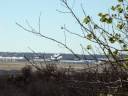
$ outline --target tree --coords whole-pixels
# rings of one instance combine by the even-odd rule
[[[59,11],[62,13],[70,13],[80,26],[81,29],[84,34],[82,35],[72,32],[65,27],[66,26],[61,27],[62,30],[64,30],[69,33],[75,35],[79,37],[87,40],[93,43],[92,44],[92,45],[90,44],[85,47],[86,46],[81,45],[82,49],[90,54],[90,51],[95,50],[95,46],[100,50],[101,54],[105,55],[107,59],[106,61],[110,63],[114,69],[114,70],[118,71],[119,69],[122,70],[128,70],[128,61],[127,57],[128,51],[128,13],[128,4],[127,0],[117,0],[117,5],[112,6],[111,9],[110,13],[103,13],[103,12],[98,14],[100,21],[99,19],[100,24],[96,22],[94,22],[93,18],[92,18],[89,16],[87,16],[85,11],[83,7],[81,5],[81,10],[83,11],[84,15],[83,21],[82,21],[78,18],[76,14],[72,8],[69,3],[71,1],[67,0],[60,0],[65,7],[68,11],[69,12],[63,12]],[[26,31],[34,34],[44,38],[49,39],[63,46],[76,56],[76,57],[80,59],[78,55],[74,54],[76,53],[64,43],[50,37],[48,37],[40,33],[40,16],[39,18],[39,27],[38,31],[34,29],[30,26],[30,29],[28,29],[18,23],[15,23],[19,26]],[[109,30],[104,27],[102,26],[105,26],[109,27]]]
[[[117,0],[117,5],[111,7],[111,12],[109,13],[99,13],[98,15],[100,19],[99,21],[100,23],[101,24],[94,22],[93,18],[90,17],[85,14],[85,10],[81,7],[83,12],[85,16],[83,20],[84,21],[80,21],[80,20],[75,13],[71,7],[69,6],[68,1],[69,0],[61,0],[66,7],[69,12],[74,18],[78,23],[82,29],[82,30],[84,33],[83,37],[78,34],[72,33],[69,31],[64,27],[63,28],[63,29],[72,34],[79,36],[84,39],[88,40],[96,44],[96,46],[100,49],[102,54],[103,54],[107,57],[107,61],[109,61],[115,70],[120,70],[118,69],[125,70],[123,69],[128,70],[127,58],[128,50],[128,32],[127,34],[128,28],[128,4],[127,0]],[[91,46],[90,44],[86,46],[86,50],[92,50],[95,46],[92,44]],[[110,28],[108,29],[102,26],[106,26]],[[120,55],[124,54],[123,55],[123,56]],[[125,57],[124,55],[125,53]]]
[[[97,80],[96,82],[87,82],[87,86],[89,84],[95,84],[93,85],[97,88],[100,84],[100,88],[103,88],[101,86],[102,84],[107,91],[101,93],[101,89],[98,96],[107,96],[109,92],[108,90],[112,90],[114,89],[110,95],[112,94],[112,96],[126,96],[128,94],[124,92],[127,90],[127,79],[128,73],[127,75],[128,69],[128,24],[128,1],[126,0],[117,0],[117,4],[111,7],[111,11],[108,13],[106,13],[102,12],[98,14],[99,18],[99,23],[95,22],[91,16],[86,15],[86,13],[83,7],[81,5],[81,10],[83,11],[84,15],[83,21],[81,21],[75,12],[72,8],[69,3],[71,1],[67,0],[61,0],[62,3],[68,11],[69,12],[58,11],[62,13],[67,13],[72,15],[75,21],[77,21],[78,25],[80,25],[80,28],[83,33],[83,35],[75,33],[69,30],[64,26],[60,28],[64,31],[79,37],[92,43],[85,46],[81,45],[82,50],[85,51],[86,51],[91,55],[95,57],[93,54],[90,54],[91,51],[96,50],[95,47],[96,46],[100,51],[100,53],[106,56],[107,60],[104,61],[100,64],[110,64],[111,66],[112,72],[110,73],[106,71],[100,74],[98,74],[100,79],[98,79]],[[79,58],[79,57],[72,49],[67,46],[67,44],[56,40],[50,37],[48,37],[40,33],[40,16],[39,19],[39,27],[38,31],[34,29],[30,26],[30,29],[28,29],[18,23],[16,23],[17,25],[26,31],[32,33],[41,37],[42,38],[50,39],[51,40],[63,46],[67,49],[77,57]],[[105,75],[107,76],[104,78],[109,78],[110,74],[114,79],[114,81],[111,82],[111,80],[107,82],[101,80],[102,79],[103,79],[101,75]],[[116,78],[118,78],[119,79],[115,81],[115,79],[113,74],[116,74]],[[97,73],[96,72],[95,77],[97,77]],[[108,30],[106,27],[106,26],[109,28]],[[85,88],[88,89],[89,89],[89,87]],[[115,87],[116,84],[116,89]],[[125,76],[124,74],[125,72]]]

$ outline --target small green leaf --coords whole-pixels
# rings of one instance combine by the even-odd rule
[[[106,20],[106,18],[100,18],[101,23],[102,22],[105,22]]]
[[[108,24],[111,24],[113,20],[113,18],[108,14],[99,13],[100,18],[101,16],[100,21],[103,22],[104,22]]]
[[[94,28],[95,29],[99,28],[98,27],[95,23]]]
[[[122,29],[124,28],[125,24],[126,23],[121,23],[120,21],[117,25],[117,28]]]
[[[123,2],[123,0],[118,0],[118,2]]]
[[[86,16],[83,21],[83,23],[88,24],[91,20],[89,16]]]
[[[116,7],[117,11],[120,13],[124,12],[123,11],[123,8],[119,3]]]
[[[100,13],[97,15],[101,17],[103,14],[104,13]]]
[[[87,39],[89,40],[93,39],[93,35],[91,34],[87,34]]]
[[[89,50],[93,48],[92,47],[91,45],[87,45],[87,49]]]
[[[106,22],[106,23],[111,24],[112,22],[112,18],[111,17],[107,19]]]
[[[113,51],[113,55],[117,56],[118,54],[118,50],[114,50],[116,51]]]
[[[127,5],[126,10],[128,10],[128,6]]]
[[[125,19],[128,19],[128,14],[125,14]]]
[[[125,42],[122,40],[118,40],[118,41],[120,44]]]
[[[114,37],[116,40],[119,40],[121,36],[120,34],[116,33]]]
[[[125,44],[122,46],[125,48],[128,46]]]
[[[111,43],[115,43],[116,42],[116,38],[115,40],[114,36],[113,36],[109,38],[109,42]]]
[[[111,9],[111,10],[115,11],[116,7],[112,6]]]
[[[123,12],[123,8],[118,8],[118,12],[121,13]]]
[[[123,48],[126,52],[128,49],[128,48],[127,44],[125,44],[124,43]]]

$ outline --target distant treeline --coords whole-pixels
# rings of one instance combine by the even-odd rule
[[[57,53],[37,53],[23,52],[0,52],[0,56],[5,57],[24,57],[25,56],[30,59],[33,59],[37,57],[40,59],[49,58],[55,54]],[[82,60],[93,60],[101,58],[106,58],[106,56],[104,55],[96,55],[98,54],[91,56],[93,55],[89,55],[77,54]],[[60,54],[63,58],[61,59],[66,60],[77,60],[78,58],[72,54],[66,54],[62,53],[62,55],[60,52]]]

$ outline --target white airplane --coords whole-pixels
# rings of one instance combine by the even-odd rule
[[[53,54],[55,55],[51,56],[51,60],[56,61],[58,61],[63,58],[62,57],[60,54]]]

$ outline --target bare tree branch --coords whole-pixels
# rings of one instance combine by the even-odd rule
[[[59,41],[57,41],[57,40],[50,37],[44,35],[38,32],[31,30],[28,29],[18,23],[15,24],[17,25],[22,28],[22,29],[26,31],[34,34],[41,37],[41,38],[45,38],[53,41],[63,46],[70,51],[73,55],[79,59],[81,59],[75,52],[66,45],[63,43]]]

